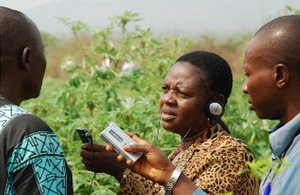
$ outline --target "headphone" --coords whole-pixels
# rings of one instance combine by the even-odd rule
[[[220,123],[222,127],[223,127],[226,132],[230,134],[230,132],[226,125],[225,124],[221,119],[225,111],[225,109],[224,105],[221,101],[216,99],[217,98],[209,98],[204,107],[204,111],[207,117],[213,119],[214,119],[219,123]]]
[[[206,115],[210,118],[215,119],[217,118],[221,119],[222,115],[223,116],[225,108],[224,110],[224,104],[220,101],[215,98],[210,98],[206,103],[204,107],[204,111]]]

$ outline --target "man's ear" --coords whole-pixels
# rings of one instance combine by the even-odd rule
[[[31,54],[31,49],[29,47],[25,47],[22,54],[22,62],[21,66],[27,70],[28,71],[30,70],[30,66]]]
[[[278,64],[274,67],[275,73],[275,80],[278,87],[281,88],[285,86],[289,79],[289,71],[287,67],[283,64]]]

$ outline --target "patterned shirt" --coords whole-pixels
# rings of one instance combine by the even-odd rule
[[[72,175],[65,159],[57,137],[46,123],[36,116],[21,108],[5,100],[0,99],[0,185],[0,193],[5,195],[22,194],[26,193],[31,195],[36,194],[58,194],[62,195],[67,194],[73,194],[72,183]]]
[[[220,124],[216,124],[209,128],[187,149],[183,153],[173,164],[182,169],[186,176],[190,179],[203,191],[208,194],[223,194],[227,192],[233,192],[233,194],[242,195],[257,195],[259,186],[257,178],[255,178],[248,172],[239,173],[239,172],[249,168],[246,162],[253,160],[253,156],[249,151],[246,145],[241,141],[227,133],[225,131]],[[124,175],[120,182],[120,186],[118,194],[164,194],[164,187],[128,170],[124,171]],[[169,160],[173,160],[180,151],[178,146],[169,156]]]

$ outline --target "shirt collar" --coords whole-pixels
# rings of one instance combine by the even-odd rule
[[[270,145],[274,155],[279,156],[289,144],[292,140],[293,139],[295,134],[299,128],[300,126],[300,113],[298,113],[294,118],[284,125],[282,127],[282,124],[280,123],[273,128],[270,132],[269,139]]]

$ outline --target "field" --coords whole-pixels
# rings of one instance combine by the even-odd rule
[[[167,154],[180,142],[178,137],[160,128],[158,104],[158,99],[161,92],[161,84],[168,70],[176,58],[186,52],[194,50],[204,50],[214,52],[225,58],[231,66],[234,76],[233,90],[223,118],[233,135],[241,139],[247,144],[257,160],[251,164],[251,170],[254,175],[260,178],[265,169],[269,168],[267,157],[270,153],[268,143],[268,131],[277,121],[263,121],[257,118],[254,113],[248,110],[246,97],[241,90],[244,78],[242,73],[243,55],[244,48],[251,35],[236,35],[224,38],[211,35],[200,35],[194,38],[178,37],[157,37],[148,29],[141,29],[134,25],[139,18],[138,14],[126,12],[121,16],[112,17],[111,24],[108,28],[92,32],[88,32],[86,25],[79,21],[62,20],[65,24],[69,26],[74,36],[66,40],[61,40],[46,33],[43,34],[48,62],[46,75],[40,97],[36,99],[24,102],[21,106],[28,109],[45,120],[52,128],[59,138],[67,160],[73,172],[75,194],[87,194],[94,174],[84,170],[79,154],[81,143],[75,131],[76,127],[85,127],[93,133],[95,143],[103,143],[99,137],[100,131],[104,129],[109,121],[115,121],[124,129],[135,133],[159,147]],[[112,177],[98,172],[92,187],[92,194],[115,194],[119,183]],[[125,62],[134,66],[129,70],[121,70]]]

